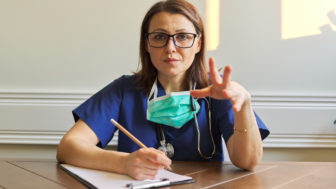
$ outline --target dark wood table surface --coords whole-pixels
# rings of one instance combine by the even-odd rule
[[[288,189],[292,188],[299,189],[299,188],[336,189],[336,162],[263,162],[258,165],[255,170],[250,172],[241,170],[230,164],[218,162],[182,162],[174,161],[172,165],[173,172],[190,176],[196,181],[194,183],[175,186],[170,186],[169,188],[197,189],[198,188],[235,188],[233,189],[246,188],[250,189],[259,188],[265,188]],[[58,166],[56,161],[50,160],[0,160],[0,188],[12,189],[39,188],[47,189],[60,188],[86,188],[85,186],[60,168]]]

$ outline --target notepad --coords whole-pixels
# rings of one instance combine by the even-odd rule
[[[110,172],[90,169],[78,167],[72,165],[66,164],[60,164],[58,165],[68,173],[73,176],[89,188],[109,189],[112,188],[120,189],[131,188],[147,188],[160,187],[180,184],[191,183],[195,181],[192,178],[192,177],[181,175],[168,171],[164,169],[159,171],[157,175],[155,180],[147,180],[143,181],[135,180],[129,176]]]

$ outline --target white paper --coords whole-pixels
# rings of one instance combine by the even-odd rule
[[[136,184],[143,182],[143,181],[134,180],[130,176],[104,171],[90,169],[78,167],[67,164],[61,164],[61,166],[79,177],[84,180],[85,180],[96,187],[100,189],[111,189],[109,188],[123,189],[127,188],[126,185],[131,183]],[[191,177],[187,176],[180,175],[163,169],[159,171],[157,176],[155,178],[159,180],[164,178],[168,178],[170,182],[174,182],[188,180],[192,179]]]

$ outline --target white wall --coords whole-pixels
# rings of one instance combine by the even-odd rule
[[[0,129],[1,157],[30,157],[27,153],[32,152],[46,158],[54,157],[55,148],[63,134],[73,125],[71,110],[101,88],[122,74],[130,74],[137,69],[139,58],[138,53],[140,24],[145,13],[156,0],[139,1],[135,0],[112,1],[66,0],[55,1],[47,0],[0,0]],[[330,21],[331,30],[325,30],[320,34],[285,40],[281,38],[283,6],[281,0],[274,1],[260,0],[251,1],[235,0],[222,0],[220,6],[220,41],[218,50],[209,52],[207,56],[214,56],[219,66],[231,64],[233,68],[233,79],[244,85],[252,94],[254,108],[271,130],[271,135],[264,142],[266,160],[296,160],[310,160],[304,152],[308,150],[312,154],[319,154],[318,159],[336,161],[336,156],[328,156],[326,152],[332,151],[336,146],[336,125],[332,123],[336,118],[336,59],[335,47],[336,41],[336,26]],[[204,17],[205,13],[205,0],[197,1],[192,1]],[[334,9],[336,15],[336,5],[331,5],[330,10]]]

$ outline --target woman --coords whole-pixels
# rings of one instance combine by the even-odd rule
[[[76,123],[73,127],[63,138],[58,147],[57,159],[62,162],[84,167],[110,171],[129,175],[136,179],[153,179],[160,168],[169,168],[171,160],[218,161],[223,161],[222,140],[222,135],[225,141],[232,164],[243,169],[252,170],[258,163],[262,156],[262,141],[269,133],[266,127],[253,111],[251,105],[251,96],[241,85],[230,80],[231,68],[226,66],[223,73],[223,77],[217,72],[214,59],[209,59],[210,79],[205,66],[205,38],[202,20],[195,8],[189,3],[183,0],[169,0],[155,3],[146,14],[141,27],[140,46],[141,69],[133,75],[120,77],[87,100],[73,111]],[[117,152],[103,149],[112,138],[117,128],[110,123],[110,119],[116,120],[137,138],[150,148],[140,148],[123,133],[119,132]],[[156,149],[161,146],[161,150]]]

